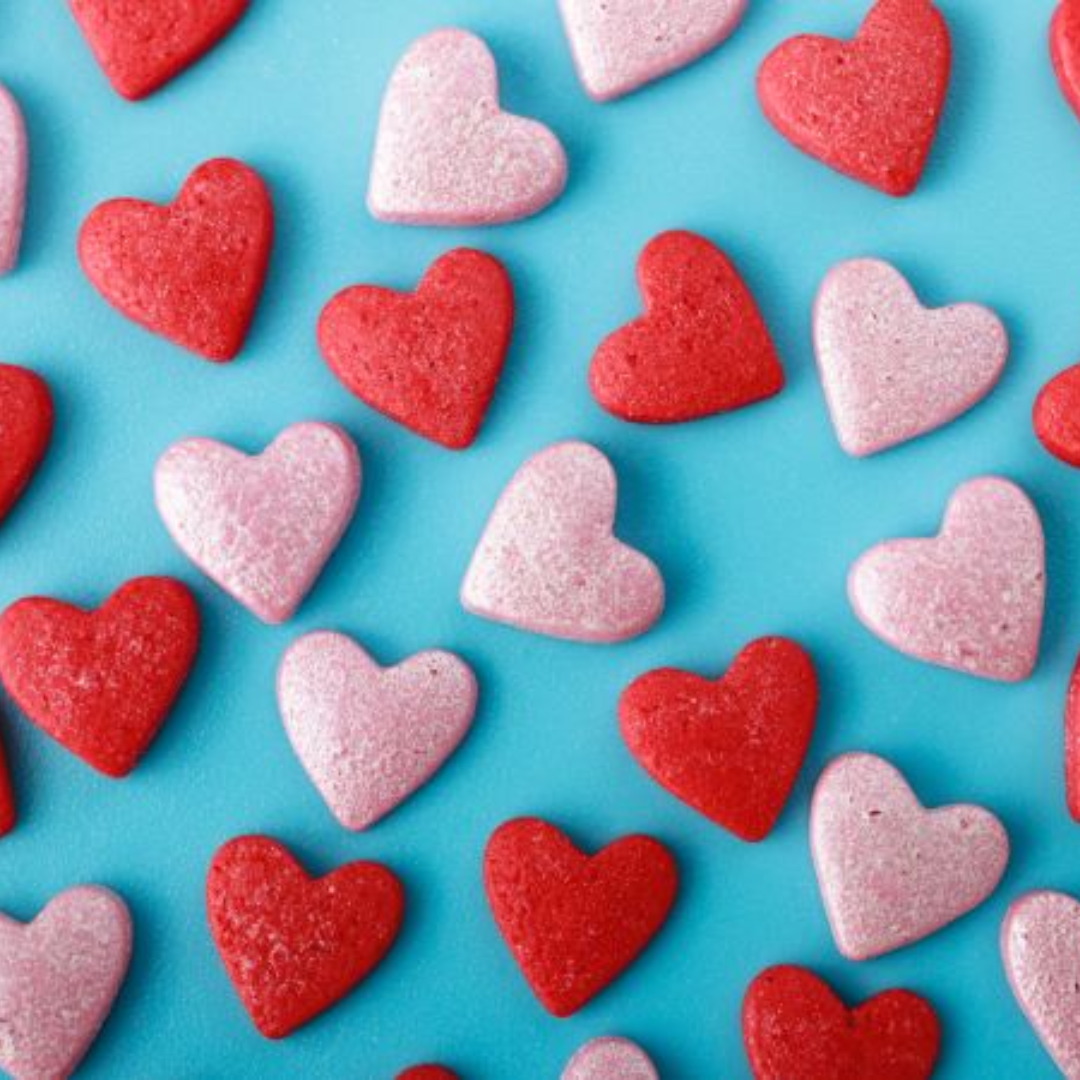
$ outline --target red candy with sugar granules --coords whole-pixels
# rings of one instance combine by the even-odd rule
[[[14,792],[3,748],[0,744],[0,837],[7,835],[14,827],[17,821],[17,811]]]
[[[1062,0],[1056,11],[1051,24],[1050,45],[1052,63],[1062,91],[1073,110],[1080,115],[1080,0]]]
[[[458,1074],[443,1066],[427,1064],[412,1067],[399,1074],[395,1080],[459,1080]]]
[[[54,416],[52,398],[46,382],[34,372],[14,365],[0,364],[0,522],[5,518],[28,485],[45,454],[52,435]]]
[[[1070,680],[1067,693],[1065,709],[1065,766],[1067,806],[1073,819],[1080,823],[1080,656],[1078,656]]]
[[[1080,467],[1080,363],[1061,372],[1050,380],[1041,390],[1036,400],[1033,412],[1033,424],[1036,435],[1045,448],[1052,454],[1070,465]]]

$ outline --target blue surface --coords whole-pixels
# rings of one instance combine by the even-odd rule
[[[739,1031],[740,997],[755,972],[776,961],[808,963],[852,1000],[896,984],[927,993],[945,1020],[942,1078],[979,1080],[1056,1075],[1009,995],[997,953],[997,928],[1008,901],[1029,886],[1080,890],[1080,834],[1063,809],[1060,712],[1079,622],[1080,477],[1041,452],[1030,430],[1029,407],[1041,382],[1080,353],[1080,127],[1058,93],[1046,55],[1050,0],[940,0],[954,32],[955,76],[943,130],[919,193],[899,203],[840,178],[791,149],[761,118],[752,87],[756,67],[770,47],[801,29],[850,34],[866,0],[755,2],[738,34],[696,67],[612,106],[591,104],[575,79],[553,0],[257,0],[237,31],[200,64],[149,101],[133,106],[112,94],[60,0],[6,0],[0,12],[0,75],[25,105],[33,146],[31,200],[22,268],[0,283],[0,356],[42,370],[58,397],[57,440],[32,490],[0,532],[0,604],[38,592],[92,605],[132,575],[172,572],[196,587],[206,618],[204,648],[191,684],[143,765],[122,784],[98,776],[6,708],[3,720],[23,815],[18,830],[0,846],[0,908],[27,919],[61,888],[86,880],[115,886],[133,906],[137,944],[131,976],[83,1073],[88,1077],[188,1080],[250,1076],[384,1079],[417,1060],[441,1059],[472,1080],[554,1079],[574,1048],[593,1035],[620,1033],[642,1041],[669,1080],[747,1076]],[[360,514],[318,586],[291,625],[269,630],[200,577],[171,544],[151,504],[152,463],[174,439],[200,433],[256,451],[289,422],[308,417],[341,422],[358,440],[367,470]],[[1041,663],[1029,683],[1008,688],[923,666],[886,649],[856,623],[844,596],[845,571],[860,551],[886,536],[932,533],[956,484],[989,471],[1020,481],[1042,509],[1050,548],[1050,599]],[[375,223],[363,203],[378,103],[391,66],[414,37],[448,23],[481,32],[499,58],[508,107],[547,120],[566,142],[573,174],[566,197],[534,221],[491,231],[412,230]],[[1016,851],[1003,887],[979,912],[915,947],[861,966],[841,960],[828,934],[806,847],[808,792],[825,761],[855,747],[890,756],[927,802],[984,801],[1008,823]],[[528,453],[567,435],[592,439],[612,456],[621,478],[620,532],[658,560],[669,582],[670,609],[653,633],[614,649],[534,639],[466,616],[457,603],[458,582],[496,493]],[[764,845],[743,845],[675,801],[644,777],[619,740],[614,711],[619,690],[640,671],[667,663],[719,674],[744,642],[763,633],[790,633],[812,648],[824,680],[823,706],[808,765],[781,826]],[[247,830],[277,835],[320,873],[351,857],[384,860],[403,876],[410,896],[405,933],[383,968],[342,1005],[280,1045],[258,1036],[231,991],[205,928],[202,881],[212,851]],[[282,649],[301,633],[326,626],[356,634],[385,663],[431,645],[462,651],[482,678],[482,708],[472,736],[430,787],[366,835],[350,835],[334,823],[290,751],[275,706],[272,681]],[[91,206],[116,194],[168,199],[194,164],[225,153],[257,166],[273,188],[280,228],[267,291],[246,350],[232,367],[207,365],[127,323],[94,294],[75,264],[74,234]],[[366,280],[409,288],[433,256],[462,241],[486,247],[508,262],[519,291],[519,329],[505,376],[478,445],[459,456],[422,442],[351,399],[319,360],[313,334],[318,309],[341,285]],[[999,309],[1015,346],[1003,383],[987,402],[945,430],[867,462],[844,457],[829,426],[809,344],[809,306],[822,275],[839,259],[872,253],[897,262],[929,303],[973,298]],[[628,975],[573,1019],[557,1022],[537,1005],[498,938],[482,895],[479,857],[493,827],[522,812],[546,815],[593,848],[629,831],[649,831],[672,845],[685,874],[681,900],[660,938]],[[674,429],[637,429],[605,416],[588,395],[584,373],[596,342],[638,310],[633,261],[646,239],[669,226],[702,230],[737,259],[775,331],[790,381],[780,398],[734,415]]]

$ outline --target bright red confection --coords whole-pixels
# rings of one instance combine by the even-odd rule
[[[1073,466],[1080,467],[1080,363],[1062,371],[1048,382],[1039,393],[1033,411],[1033,423],[1036,435],[1046,449],[1061,460]]]
[[[0,364],[0,522],[7,515],[29,483],[44,456],[51,438],[54,416],[51,394],[45,381],[34,372],[12,365]]]
[[[111,200],[96,207],[83,223],[78,240],[78,256],[88,278],[110,304],[143,327],[213,361],[228,361],[237,355],[243,343],[263,289],[274,232],[273,209],[269,192],[256,172],[241,162],[225,158],[208,161],[193,170],[174,203],[164,206],[129,198]]]
[[[1063,93],[1074,111],[1080,114],[1080,0],[1062,0],[1056,11],[1051,24],[1050,45],[1052,63]]]
[[[1065,712],[1065,761],[1067,802],[1070,814],[1076,822],[1080,822],[1080,656],[1078,656],[1070,681],[1067,694]]]
[[[0,745],[0,837],[7,835],[15,826],[17,819],[17,812],[14,793],[6,760],[2,745]]]
[[[34,597],[17,601],[0,615],[0,678],[20,709],[39,727],[101,773],[122,778],[132,770],[151,743],[177,697],[192,667],[199,643],[200,617],[194,597],[183,583],[167,577],[145,577],[127,582],[98,609],[90,612],[53,599]]]
[[[762,840],[773,828],[792,790],[805,757],[813,731],[819,696],[818,682],[811,658],[799,645],[782,637],[758,639],[742,650],[726,675],[714,681],[677,669],[659,669],[640,676],[623,693],[618,707],[622,735],[637,761],[668,791],[717,823],[748,841]]]
[[[813,35],[802,35],[784,42],[764,60],[758,75],[758,91],[763,110],[775,127],[796,146],[843,174],[897,197],[911,193],[920,181],[943,111],[951,73],[951,46],[948,25],[931,0],[877,0],[853,41],[844,41]]]
[[[459,1080],[458,1074],[449,1069],[439,1065],[424,1064],[410,1068],[399,1074],[396,1080]]]

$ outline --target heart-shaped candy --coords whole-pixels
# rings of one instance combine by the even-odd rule
[[[885,759],[866,753],[848,753],[833,760],[820,777],[812,799],[810,822],[811,849],[825,908],[839,950],[847,959],[863,960],[882,955],[926,937],[979,905],[993,892],[1002,877],[1009,857],[1009,839],[999,820],[987,810],[971,805],[954,805],[927,811],[919,802],[900,772]]]
[[[1057,374],[1041,390],[1036,400],[1033,413],[1033,422],[1036,435],[1045,448],[1053,455],[1070,465],[1080,468],[1080,363]]]
[[[47,449],[52,435],[54,418],[52,397],[45,381],[34,372],[12,365],[0,364],[0,522],[6,517],[31,480]]]
[[[176,442],[160,459],[155,470],[155,496],[160,515],[179,547],[216,583],[265,622],[280,623],[291,617],[314,583],[344,533],[354,513],[362,483],[359,452],[344,431],[329,423],[305,422],[287,427],[260,456],[250,457],[222,443],[201,437]]]
[[[211,361],[230,361],[241,349],[263,288],[273,237],[273,209],[268,189],[254,170],[235,159],[216,159],[200,165],[185,182],[175,202],[165,206],[128,198],[111,200],[96,207],[83,223],[78,240],[78,255],[86,276],[109,303],[136,323]]]
[[[0,744],[0,838],[10,833],[17,823],[17,810],[14,793],[6,758],[2,744]]]
[[[867,552],[855,563],[849,575],[848,590],[856,614],[869,629],[893,647],[918,659],[989,679],[1018,682],[1030,676],[1037,659],[1045,597],[1045,558],[1043,530],[1037,511],[1020,488],[1001,477],[982,477],[960,485],[949,502],[940,534],[933,539],[907,539],[884,542]]]
[[[351,392],[379,411],[421,435],[452,449],[466,448],[475,439],[493,395],[509,347],[514,318],[514,298],[511,280],[499,260],[482,252],[464,248],[445,253],[428,270],[415,293],[408,294],[370,285],[353,286],[340,292],[323,308],[318,327],[319,346],[333,372]]]
[[[897,197],[911,193],[919,182],[943,112],[951,70],[951,47],[948,26],[932,0],[877,0],[852,42],[805,34],[784,42],[765,59],[758,74],[758,93],[765,115],[782,134],[803,151],[848,176]]]
[[[397,65],[385,93],[374,152],[368,198],[371,214],[384,221],[421,225],[484,225],[516,220],[538,212],[562,194],[567,178],[566,154],[555,135],[542,124],[500,110],[496,64],[489,48],[479,37],[458,29],[441,29],[415,41]]]
[[[645,1051],[631,1041],[620,1037],[600,1037],[592,1040],[580,1048],[571,1058],[562,1074],[561,1080],[660,1080],[655,1067]]]
[[[131,957],[132,931],[129,911],[119,896],[99,886],[78,886],[59,894],[27,925],[0,913],[0,1067],[19,1080],[60,1080],[72,1074],[93,1043],[108,1016],[125,977]]]
[[[1068,810],[1075,821],[1080,822],[1080,656],[1078,656],[1071,675],[1065,705],[1065,762],[1066,790]]]
[[[1051,23],[1050,46],[1052,63],[1063,93],[1073,110],[1080,115],[1080,2],[1076,0],[1061,0]]]
[[[24,222],[28,171],[28,140],[22,113],[15,99],[4,86],[0,83],[0,276],[10,271],[17,262]]]
[[[461,589],[462,604],[472,613],[530,631],[578,641],[617,642],[641,634],[657,621],[664,607],[664,583],[653,561],[615,539],[613,532],[618,482],[610,462],[597,448],[582,442],[563,442],[546,448],[522,465],[500,497],[473,556]]]
[[[408,1069],[398,1075],[396,1080],[459,1080],[458,1074],[446,1067],[434,1064],[422,1064]]]
[[[950,422],[986,396],[998,381],[1008,355],[1008,338],[1001,320],[989,309],[970,302],[933,310],[923,308],[904,276],[886,262],[861,258],[838,265],[825,277],[814,306],[814,342],[828,406],[842,447],[855,457],[872,454],[916,437]]]

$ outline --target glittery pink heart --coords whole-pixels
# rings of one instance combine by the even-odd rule
[[[528,460],[516,473],[498,501],[474,555],[461,589],[462,604],[472,613],[530,631],[579,641],[616,642],[641,634],[657,621],[664,607],[664,585],[659,571],[650,559],[617,540],[612,533],[618,492],[615,471],[604,453],[583,442],[564,442],[549,447]]]
[[[574,1054],[563,1072],[561,1080],[659,1080],[658,1074],[650,1058],[638,1045],[627,1039],[616,1037],[600,1037],[586,1043]]]
[[[739,25],[747,6],[747,0],[621,0],[620,4],[604,0],[560,0],[562,15],[580,78],[590,96],[599,101],[613,100],[689,64],[722,43]]]
[[[961,485],[948,504],[941,533],[935,538],[891,540],[868,551],[853,565],[848,582],[849,597],[859,618],[871,631],[900,651],[933,664],[1000,681],[1020,681],[1030,676],[1037,659],[1045,597],[1045,560],[1043,531],[1037,511],[1019,487],[999,477],[982,477]]]
[[[172,445],[159,460],[155,474],[155,492],[158,511],[177,544],[205,573],[265,622],[280,623],[291,617],[329,559],[353,516],[361,485],[361,465],[356,447],[345,433],[333,425],[308,421],[287,427],[262,454],[253,458],[212,439],[192,438]]]
[[[11,1075],[26,1080],[58,1080],[71,1074],[89,1049],[105,1021],[126,974],[131,954],[131,920],[125,903],[111,891],[95,886],[79,886],[57,895],[29,925],[0,914],[0,1066]]]
[[[458,29],[442,29],[417,40],[398,63],[384,97],[374,153],[368,199],[369,208],[376,217],[386,221],[422,225],[467,225],[494,224],[523,218],[539,211],[559,196],[566,184],[567,166],[564,150],[555,135],[541,123],[502,112],[499,106],[497,69],[491,51],[479,37]]]
[[[451,653],[439,651],[422,652],[392,667],[383,669],[359,645],[339,633],[317,632],[301,637],[285,654],[278,673],[278,699],[286,730],[298,757],[335,817],[348,829],[363,830],[383,817],[429,780],[461,742],[473,722],[478,695],[476,679],[468,665]]]
[[[840,953],[852,960],[866,960],[922,939],[979,905],[994,891],[1004,872],[1009,856],[1009,841],[1003,826],[991,812],[973,805],[955,805],[929,810],[923,808],[899,771],[883,758],[864,753],[849,753],[836,758],[824,771],[815,788],[810,812],[810,834],[813,859],[829,922]]]
[[[10,271],[17,261],[22,232],[25,208],[28,165],[28,144],[25,126],[21,112],[13,96],[0,84],[0,275]]]
[[[1008,338],[1001,320],[989,309],[971,302],[932,310],[923,307],[905,278],[887,262],[861,258],[838,265],[825,277],[814,307],[814,336],[819,368],[832,419],[843,449],[855,456],[871,455],[947,424],[986,396],[998,381],[1008,355]]]

